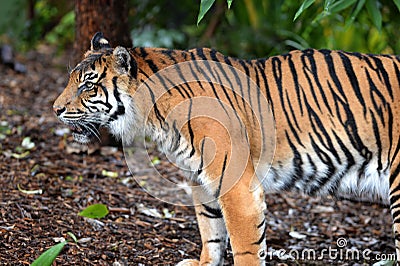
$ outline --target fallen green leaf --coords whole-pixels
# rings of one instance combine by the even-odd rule
[[[20,154],[18,153],[12,153],[11,156],[17,159],[22,159],[28,156],[30,153],[31,152],[27,151]]]
[[[102,170],[102,175],[107,177],[116,178],[118,177],[118,173],[116,172],[109,171],[105,170]]]
[[[151,165],[155,166],[156,165],[160,164],[161,162],[161,161],[156,155],[151,161]]]
[[[67,232],[68,235],[72,238],[75,243],[77,243],[77,241],[78,241],[76,236],[72,233],[71,232]]]
[[[97,218],[101,218],[105,217],[108,213],[108,210],[106,205],[102,204],[94,204],[89,206],[78,214],[80,216],[96,219]]]
[[[40,165],[39,164],[35,164],[30,171],[31,175],[31,176],[35,176],[38,172],[40,168]]]
[[[43,192],[43,190],[42,189],[34,190],[25,190],[21,188],[19,184],[18,183],[17,187],[19,191],[25,194],[42,194]]]
[[[52,264],[63,248],[67,243],[68,242],[64,241],[54,246],[53,246],[46,251],[37,258],[31,265],[32,266],[51,266]]]

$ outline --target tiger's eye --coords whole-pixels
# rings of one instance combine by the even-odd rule
[[[91,89],[92,88],[94,84],[92,82],[88,81],[87,82],[86,80],[85,85],[88,89]]]

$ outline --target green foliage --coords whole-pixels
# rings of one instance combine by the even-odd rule
[[[56,258],[67,243],[67,241],[65,241],[58,243],[59,244],[53,246],[39,256],[31,265],[32,266],[51,266]]]
[[[94,204],[89,206],[78,214],[80,216],[96,219],[105,217],[108,213],[108,210],[106,205],[102,204]]]
[[[203,18],[204,16],[209,10],[213,4],[214,4],[215,0],[201,0],[199,12],[197,20],[197,26]]]
[[[51,266],[57,257],[64,247],[68,242],[62,238],[60,238],[64,240],[53,246],[40,255],[31,265],[32,266]],[[77,239],[75,235],[71,232],[67,232],[68,236],[70,236],[75,243],[77,243]]]
[[[382,2],[374,0],[304,0],[300,2],[293,0],[264,1],[260,0],[235,1],[232,5],[231,10],[227,10],[213,37],[206,40],[205,45],[216,47],[226,53],[243,57],[251,58],[283,53],[293,49],[318,48],[337,49],[373,53],[400,53],[400,28],[395,26],[400,23],[399,9],[400,0]],[[212,19],[204,18],[202,24],[207,24]]]
[[[23,32],[25,28],[25,18],[27,17],[26,10],[24,7],[26,4],[24,0],[14,0],[16,1],[8,0],[0,1],[0,35],[6,34],[11,40],[22,36]]]
[[[279,0],[272,1],[258,0],[244,0],[240,1],[226,0],[212,0],[190,1],[179,0],[175,1],[163,0],[129,0],[129,24],[132,25],[131,36],[136,46],[154,46],[181,49],[203,46],[213,47],[227,54],[245,58],[264,57],[269,55],[283,53],[293,49],[318,48],[338,49],[372,53],[400,53],[400,15],[400,0],[385,1],[373,0]],[[66,0],[35,0],[33,19],[27,20],[28,1],[20,0],[0,1],[0,35],[5,39],[11,40],[21,49],[32,49],[37,42],[44,42],[63,47],[73,42],[74,35],[74,21],[73,2]]]
[[[28,17],[29,1],[19,0],[7,0],[5,1],[0,1],[0,35],[4,41],[10,42],[20,50],[25,50],[33,49],[37,43],[44,40],[49,43],[57,45],[59,47],[63,47],[73,41],[74,33],[74,13],[72,9],[73,5],[71,1],[65,0],[53,1],[55,0],[38,0],[34,1],[33,12]]]
[[[49,44],[52,44],[57,45],[60,47],[64,47],[68,44],[73,42],[74,38],[75,17],[75,13],[72,10],[65,14],[57,25],[50,32],[46,34],[45,39]]]

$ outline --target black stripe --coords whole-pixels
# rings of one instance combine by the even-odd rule
[[[256,125],[256,126],[261,127],[261,137],[262,139],[266,139],[264,124],[263,112],[267,112],[267,110],[262,110],[261,107],[261,96],[260,79],[260,75],[258,72],[258,67],[254,67],[253,65],[255,71],[256,81],[256,83],[257,87],[255,88],[257,93],[257,98],[258,112],[260,119]],[[266,102],[267,108],[269,107]],[[262,147],[261,148],[262,150]]]
[[[204,54],[204,48],[196,48],[196,54],[203,60],[208,60],[208,59]]]
[[[104,78],[106,77],[106,73],[108,69],[106,68],[108,67],[104,67],[104,69],[99,78],[97,81],[98,82],[99,82]]]
[[[380,171],[382,170],[382,144],[380,135],[379,131],[379,127],[374,114],[371,109],[370,112],[370,113],[372,120],[373,131],[375,136],[376,144],[378,148],[378,166],[377,170]]]
[[[274,105],[272,100],[271,93],[269,89],[268,80],[266,76],[266,69],[265,64],[266,60],[265,59],[263,60],[257,60],[256,63],[257,67],[259,70],[263,79],[263,84],[265,88],[265,93],[268,103],[271,107],[273,113],[274,115]]]
[[[175,64],[174,67],[174,68],[178,74],[182,82],[183,83],[178,86],[184,87],[183,89],[187,96],[188,97],[194,96],[194,94],[189,83],[186,81],[189,79],[184,76],[180,67],[179,64]]]
[[[391,159],[390,160],[390,166],[392,166],[393,162],[397,156],[400,150],[400,136],[397,140],[397,143],[395,151]]]
[[[150,68],[153,73],[157,73],[159,70],[158,66],[155,64],[153,60],[149,59],[145,60],[145,61]]]
[[[389,143],[389,147],[387,155],[387,166],[385,169],[385,171],[389,168],[391,163],[390,156],[393,146],[393,115],[392,110],[390,106],[390,104],[387,109],[388,119],[388,125]]]
[[[398,185],[395,189],[391,189],[390,192],[390,208],[393,209],[395,208],[391,206],[396,206],[400,204],[400,194],[397,194],[393,195],[393,193],[400,192]],[[394,205],[397,201],[398,203],[395,205]]]
[[[375,110],[379,116],[383,125],[383,127],[385,127],[385,123],[384,114],[386,111],[381,109],[387,107],[387,102],[383,94],[378,90],[371,77],[369,72],[366,68],[365,71],[369,85],[370,89],[370,97],[373,104],[373,106]],[[379,100],[379,103],[376,101]]]
[[[285,96],[286,94],[286,101],[287,101],[290,113],[296,127],[299,132],[302,132],[297,119],[298,115],[299,115],[297,111],[296,113],[293,107],[292,104],[293,103],[294,103],[291,99],[287,91],[286,90]],[[301,115],[303,115],[302,113]]]
[[[266,221],[266,218],[264,217],[262,222],[258,225],[257,224],[257,228],[260,228],[264,226]]]
[[[344,53],[342,52],[338,52],[339,55],[341,59],[348,78],[357,97],[360,103],[364,108],[364,117],[366,114],[366,105],[359,86],[357,75],[355,74],[353,66],[351,61],[348,56]]]
[[[255,255],[255,253],[247,251],[248,252],[244,252],[236,253],[235,252],[234,257],[237,256],[251,255]]]
[[[217,198],[221,195],[220,194],[221,189],[224,176],[226,167],[227,159],[227,153],[225,153],[225,155],[224,159],[221,173],[218,187],[215,193],[215,198]]]
[[[88,100],[87,102],[94,105],[104,105],[108,110],[105,111],[108,112],[112,109],[112,105],[108,102],[105,102],[101,100],[97,100],[91,101],[93,100]],[[91,107],[93,107],[92,105]]]
[[[395,209],[400,208],[400,202],[399,202],[395,204],[393,203],[394,204],[390,204],[390,210],[394,210]]]
[[[250,72],[249,68],[247,64],[244,60],[238,60],[239,64],[241,65],[244,70],[246,75],[247,85],[248,100],[249,102],[251,115],[253,116],[253,120],[254,118],[254,113],[252,109],[253,104],[252,102],[251,91],[250,76]],[[247,111],[245,107],[245,111],[247,114]],[[244,93],[242,96],[244,97]]]
[[[124,115],[125,113],[125,108],[121,100],[119,90],[118,92],[117,81],[117,77],[113,77],[113,79],[112,80],[114,89],[113,90],[113,94],[117,102],[118,106],[117,110],[111,117],[115,119],[119,116]]]
[[[284,184],[283,190],[288,190],[292,189],[297,181],[301,179],[304,175],[302,167],[303,163],[300,153],[298,152],[296,147],[292,142],[289,136],[287,131],[285,131],[286,138],[288,142],[293,154],[292,165],[294,167],[295,171],[294,175],[291,177],[290,182]]]
[[[347,98],[342,86],[340,80],[337,75],[335,69],[335,65],[333,61],[331,53],[333,51],[327,50],[320,50],[320,52],[324,55],[325,61],[327,65],[330,76],[335,86],[339,91],[342,97],[347,101]]]
[[[217,64],[217,66],[219,70],[222,74],[226,81],[228,81],[229,85],[229,89],[233,92],[234,97],[236,98],[236,97],[235,87],[233,86],[232,82],[228,77],[227,73],[225,71],[224,66],[221,65],[223,64]],[[217,57],[217,52],[214,50],[212,50],[210,54],[212,60],[216,62],[220,62],[219,61]],[[230,99],[227,95],[227,93],[225,93],[231,105],[233,108],[233,105]],[[224,84],[221,80],[219,76],[220,75],[218,75],[220,81],[221,81],[220,85],[221,84]],[[229,68],[233,68],[230,64],[229,67]],[[236,101],[238,104],[237,100],[237,98]],[[217,75],[218,73],[217,71]],[[225,90],[223,91],[225,92]]]
[[[310,190],[310,195],[314,195],[321,189],[331,180],[333,175],[334,175],[335,169],[330,157],[318,146],[313,137],[309,134],[311,144],[313,148],[313,149],[319,158],[328,168],[327,173],[326,172],[322,178],[320,178],[316,179],[316,180],[318,184],[317,185],[313,185],[311,189]]]
[[[293,78],[294,88],[295,89],[300,110],[300,114],[303,115],[303,109],[302,102],[300,96],[299,84],[298,77],[295,66],[292,59],[292,55],[288,55],[287,57],[288,65],[289,63],[289,68]]]
[[[235,78],[236,84],[237,85],[235,87],[232,83],[232,88],[234,88],[237,86],[239,88],[240,88],[241,93],[240,95],[244,109],[246,106],[243,96],[243,92],[241,84],[240,78],[236,70],[232,65],[231,58],[226,56],[224,56],[224,61],[227,65],[232,66],[228,69],[232,70],[230,72],[232,73]],[[234,96],[239,109],[242,109],[239,104],[238,96],[235,90]],[[229,82],[231,82],[230,80],[229,78]]]
[[[376,65],[376,69],[375,69],[381,78],[384,82],[386,86],[386,88],[392,100],[393,100],[393,93],[392,88],[390,83],[390,79],[388,74],[383,63],[382,63],[381,59],[376,56],[372,55],[371,56],[371,57],[374,61]]]
[[[161,114],[158,108],[155,100],[155,96],[153,92],[150,87],[149,87],[147,83],[146,86],[148,89],[149,93],[151,97],[152,102],[154,111],[157,119],[158,119],[159,122],[161,127],[162,127],[165,121],[165,119]]]
[[[190,137],[190,142],[192,147],[189,158],[190,157],[191,157],[195,154],[194,139],[194,134],[193,130],[191,126],[191,117],[192,105],[193,103],[191,97],[189,100],[190,102],[188,112],[188,123],[187,121],[189,135]]]
[[[311,49],[307,49],[309,50],[304,50],[302,55],[301,57],[301,61],[303,65],[302,67],[304,75],[306,78],[308,82],[309,87],[309,91],[311,92],[313,99],[319,110],[321,110],[320,104],[314,88],[313,85],[313,80],[317,82],[317,86],[318,88],[317,76],[318,74],[316,70],[315,63],[313,59],[313,50]],[[307,58],[311,66],[311,70],[307,64],[306,59]]]
[[[234,105],[227,91],[223,85],[224,83],[221,78],[218,71],[215,72],[215,73],[218,79],[218,84],[221,84],[221,89],[229,103],[240,125],[242,125],[242,122]],[[221,65],[219,64],[218,63],[218,68],[220,71],[225,73]],[[233,87],[232,87],[230,88],[229,88],[235,96],[235,93],[233,89]]]
[[[204,149],[205,139],[204,137],[201,144],[200,153],[200,162],[199,169],[197,171],[197,175],[200,175],[202,173],[204,165]]]
[[[282,64],[281,60],[277,57],[272,57],[274,58],[271,58],[273,77],[274,76],[276,86],[277,86],[279,93],[281,105],[281,107],[284,111],[284,113],[290,129],[296,140],[302,147],[305,147],[301,141],[299,136],[294,128],[286,110],[285,106],[284,93],[284,89],[282,85],[282,80],[283,80],[281,64]]]
[[[389,183],[390,185],[394,183],[394,181],[398,176],[400,172],[400,164],[398,164],[395,169],[391,174],[389,179]]]
[[[192,67],[192,65],[190,62],[189,67],[191,72],[194,77],[194,80],[198,81],[197,82],[197,83],[202,90],[205,91],[205,88],[204,88],[202,83],[196,72]],[[194,54],[192,52],[191,54],[191,59],[193,63],[197,68],[197,70],[199,70],[199,66],[198,65]]]
[[[332,132],[332,133],[335,137],[335,138],[344,154],[345,154],[346,158],[347,166],[346,165],[346,170],[345,172],[352,167],[355,163],[355,162],[354,158],[352,154],[349,150],[345,145],[341,139],[336,133],[333,129]]]
[[[262,234],[259,239],[258,241],[251,243],[254,245],[259,245],[265,240],[266,236],[266,230],[263,230]]]
[[[210,239],[212,240],[207,240],[207,243],[220,243],[224,241],[220,239]]]
[[[205,216],[209,218],[218,219],[223,218],[223,216],[221,210],[216,208],[213,208],[205,204],[202,204],[202,205],[205,209],[206,212],[200,212],[200,216],[201,215]]]

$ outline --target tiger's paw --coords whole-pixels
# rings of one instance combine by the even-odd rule
[[[182,261],[175,265],[178,266],[199,266],[199,262],[198,260],[190,259],[186,259]]]

